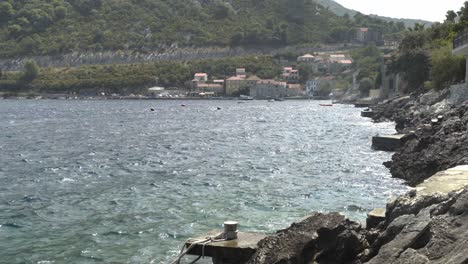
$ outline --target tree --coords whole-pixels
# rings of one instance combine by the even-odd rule
[[[332,89],[332,86],[330,82],[328,81],[321,81],[319,85],[319,89],[318,94],[320,96],[327,96],[331,93]]]
[[[369,96],[369,93],[371,89],[372,89],[374,85],[373,84],[374,82],[369,78],[364,78],[360,81],[359,85],[359,89],[361,96],[361,97],[365,97]]]
[[[399,47],[400,52],[404,52],[424,47],[424,46],[427,42],[428,41],[427,32],[423,31],[412,31],[414,32],[410,32],[407,34],[405,36],[402,40]]]
[[[66,7],[62,6],[58,6],[60,7],[55,8],[55,15],[57,19],[63,19],[65,18],[67,14],[67,10]]]
[[[8,2],[3,2],[1,3],[0,4],[0,24],[6,23],[7,22],[11,19],[13,18],[15,11],[13,8],[13,6]]]
[[[454,11],[451,10],[447,12],[446,17],[445,23],[446,22],[454,23],[455,21],[455,17],[456,19],[457,15]]]
[[[428,80],[430,72],[430,59],[428,53],[423,48],[418,48],[400,53],[396,59],[390,66],[391,72],[399,72],[403,73],[403,77],[408,83],[408,92],[417,91],[422,91],[423,86],[424,82]]]
[[[25,63],[23,73],[23,80],[30,81],[34,80],[38,76],[40,71],[39,67],[35,61],[33,60],[29,60]]]
[[[442,89],[450,85],[459,81],[463,80],[465,76],[466,60],[461,56],[452,56],[452,49],[450,43],[438,49],[432,51],[431,57],[432,67],[431,74],[431,78],[433,85],[436,90]]]

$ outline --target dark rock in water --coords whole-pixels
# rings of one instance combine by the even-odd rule
[[[3,226],[13,228],[22,228],[22,226],[18,224],[14,223],[6,223],[0,226]]]
[[[346,210],[356,212],[363,212],[367,211],[367,210],[359,206],[355,205],[348,205],[347,207],[346,205]]]

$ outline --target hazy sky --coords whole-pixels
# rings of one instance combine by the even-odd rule
[[[334,0],[345,7],[359,11],[365,14],[374,14],[398,18],[408,18],[421,19],[431,21],[438,21],[442,22],[445,18],[445,14],[449,10],[459,11],[465,0]]]

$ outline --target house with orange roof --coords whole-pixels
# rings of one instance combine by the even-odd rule
[[[207,82],[208,80],[208,74],[206,73],[195,73],[194,75],[194,79],[193,79],[194,81],[203,82]]]

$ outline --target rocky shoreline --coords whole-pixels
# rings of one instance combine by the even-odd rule
[[[374,264],[387,263],[443,263],[464,264],[468,263],[468,187],[448,186],[453,191],[424,193],[417,188],[387,204],[385,214],[380,217],[369,216],[367,226],[348,220],[338,213],[322,214],[315,214],[261,241],[256,252],[247,263],[251,264],[354,263],[370,263]],[[403,145],[385,165],[390,168],[393,177],[404,179],[411,186],[416,186],[437,173],[461,165],[468,165],[468,102],[451,103],[450,92],[446,91],[433,92],[420,96],[413,95],[387,100],[372,107],[375,122],[394,121],[398,132],[406,135],[402,140]],[[439,184],[436,178],[435,187]]]

